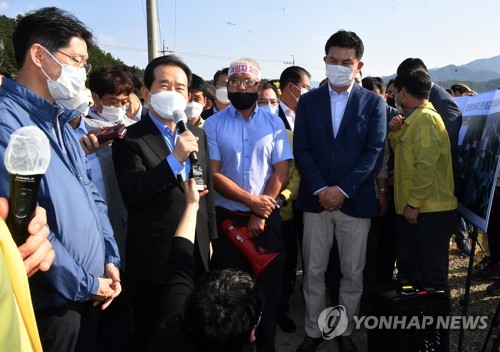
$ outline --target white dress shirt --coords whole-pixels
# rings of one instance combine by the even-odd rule
[[[285,104],[280,100],[279,104],[284,112],[286,118],[289,124],[292,131],[294,130],[295,116],[295,114],[293,110],[291,109]]]

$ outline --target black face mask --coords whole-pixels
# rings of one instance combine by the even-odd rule
[[[258,97],[258,93],[238,92],[233,92],[235,93],[228,92],[228,98],[234,107],[239,110],[246,110],[256,103]]]
[[[386,103],[390,106],[395,108],[395,99],[393,98],[387,98],[386,101]]]

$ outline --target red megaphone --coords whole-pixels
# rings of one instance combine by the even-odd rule
[[[230,219],[226,219],[220,226],[222,231],[226,236],[238,249],[244,256],[251,266],[254,278],[257,279],[262,273],[274,260],[279,254],[279,252],[275,252],[271,253],[258,245],[254,240],[249,238],[245,226],[235,226],[233,221]]]

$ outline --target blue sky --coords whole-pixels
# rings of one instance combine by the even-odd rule
[[[461,65],[477,59],[500,55],[500,22],[497,17],[500,12],[500,0],[477,0],[473,1],[453,0],[360,0],[356,1],[318,0],[257,0],[253,1],[205,0],[158,0],[160,50],[164,41],[166,47],[180,55],[194,72],[206,79],[211,79],[215,71],[228,65],[235,58],[246,56],[256,59],[260,63],[264,78],[278,78],[283,69],[288,66],[282,61],[292,61],[310,71],[313,80],[318,81],[324,78],[324,45],[329,36],[339,29],[353,30],[361,37],[365,46],[363,75],[389,75],[394,73],[399,63],[407,57],[421,57],[429,68],[440,67],[450,64]],[[83,1],[67,0],[0,0],[0,13],[12,17],[45,6],[56,6],[71,12],[88,26],[97,38],[100,47],[126,63],[144,68],[148,63],[147,50],[145,0],[87,0]]]

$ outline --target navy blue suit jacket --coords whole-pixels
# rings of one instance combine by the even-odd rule
[[[431,88],[429,100],[440,115],[444,123],[449,136],[451,151],[455,190],[455,195],[459,194],[458,185],[459,185],[458,178],[458,168],[459,148],[458,143],[459,137],[459,133],[462,123],[462,114],[455,100],[445,89],[434,83]]]
[[[354,83],[337,136],[333,134],[330,94],[327,85],[301,96],[298,104],[294,132],[294,152],[295,160],[301,174],[301,181],[297,201],[298,208],[308,212],[321,212],[325,210],[319,203],[319,197],[312,194],[325,186],[338,186],[349,196],[340,210],[350,216],[362,218],[372,218],[378,216],[378,204],[375,193],[375,172],[382,159],[386,136],[387,127],[385,103],[381,97],[372,92]]]

